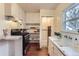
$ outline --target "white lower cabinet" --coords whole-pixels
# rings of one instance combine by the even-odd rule
[[[60,50],[56,47],[50,39],[49,39],[48,52],[50,56],[64,56]]]
[[[62,52],[54,45],[54,51],[53,49],[54,52],[54,56],[63,56]]]
[[[54,51],[52,43],[49,41],[48,50],[49,55],[52,56],[54,52],[53,49]]]
[[[18,39],[16,36],[16,39],[10,39],[12,38],[8,39],[1,39],[0,42],[0,56],[22,56],[22,37],[18,37]]]

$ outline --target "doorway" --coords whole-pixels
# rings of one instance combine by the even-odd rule
[[[42,16],[41,19],[42,19],[41,24],[41,29],[40,33],[41,31],[40,37],[41,35],[40,39],[41,37],[41,44],[40,42],[41,47],[45,47],[48,48],[49,40],[48,40],[50,35],[51,37],[53,33],[53,21],[54,17],[52,16]]]

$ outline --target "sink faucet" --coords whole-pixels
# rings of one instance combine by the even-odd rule
[[[67,38],[67,35],[63,36],[66,38]]]
[[[72,37],[68,36],[70,37],[68,38],[72,40]]]

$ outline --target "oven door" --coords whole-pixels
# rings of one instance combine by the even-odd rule
[[[22,35],[22,32],[21,34],[22,30],[23,29],[11,29],[11,35]]]

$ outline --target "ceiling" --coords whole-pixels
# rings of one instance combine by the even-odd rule
[[[56,9],[59,4],[60,3],[19,3],[19,4],[24,11],[27,12],[39,12],[41,8],[42,9]]]

